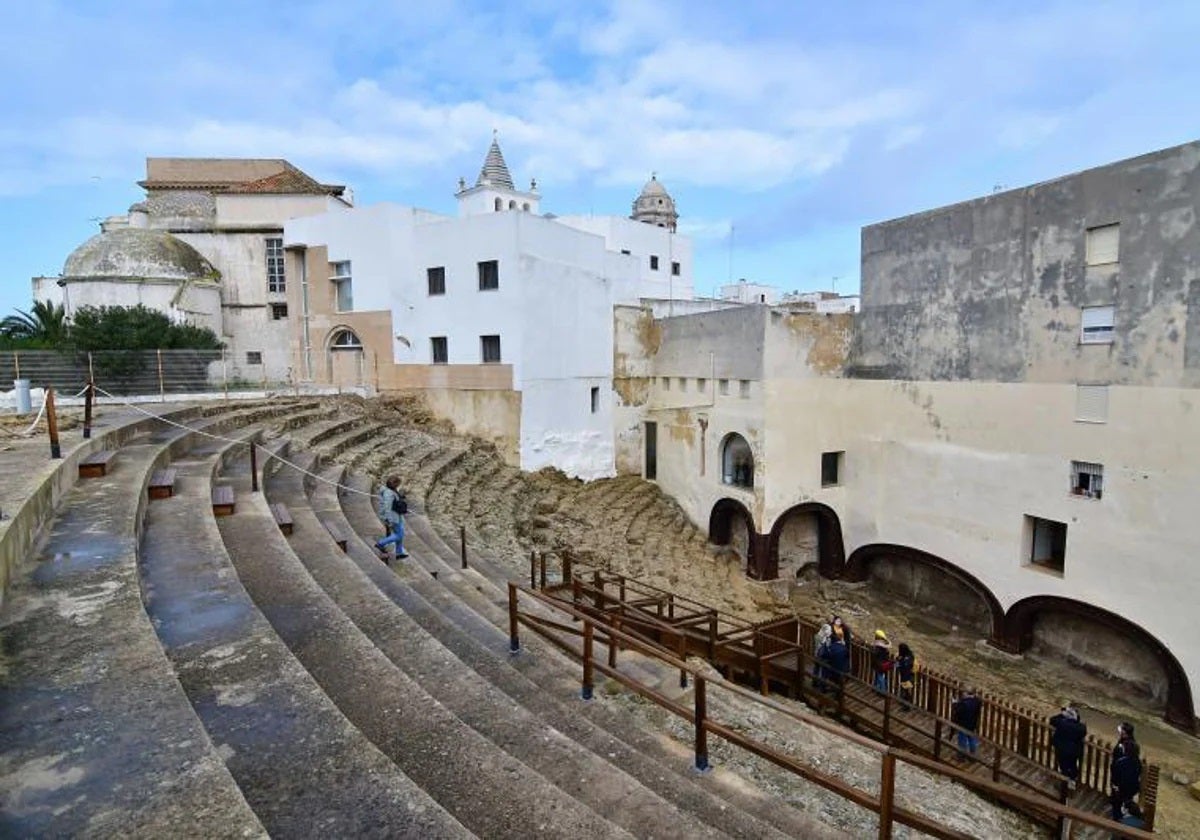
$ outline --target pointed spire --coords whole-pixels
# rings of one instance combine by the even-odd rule
[[[492,141],[475,186],[482,186],[486,184],[493,186],[503,187],[511,190],[515,189],[514,183],[499,146],[497,137],[498,133],[494,128]]]

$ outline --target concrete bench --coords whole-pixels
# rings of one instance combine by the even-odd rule
[[[291,515],[286,506],[282,503],[272,503],[270,507],[272,514],[282,533],[289,536],[293,533],[293,520]]]
[[[93,453],[78,463],[79,478],[102,477],[106,475],[109,463],[116,457],[116,450],[104,450]]]
[[[211,495],[213,512],[215,516],[225,516],[232,515],[235,511],[235,493],[233,487],[228,485],[218,485],[213,488]]]
[[[166,468],[153,472],[148,488],[148,498],[153,499],[163,499],[172,497],[176,478],[176,470],[172,468]]]
[[[328,532],[330,536],[343,552],[347,552],[348,537],[342,529],[335,524],[322,518],[321,522]]]

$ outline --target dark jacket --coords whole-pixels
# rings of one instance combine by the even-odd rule
[[[915,655],[899,655],[895,661],[895,666],[898,673],[899,680],[902,682],[914,682]]]
[[[831,668],[836,672],[845,674],[850,671],[851,662],[849,645],[842,641],[835,638],[830,640],[826,647],[826,654],[825,658]]]
[[[983,703],[979,697],[972,695],[959,697],[952,705],[951,716],[951,721],[966,730],[973,732],[977,730]]]
[[[1141,770],[1140,750],[1136,741],[1131,738],[1122,738],[1114,747],[1111,764],[1110,777],[1112,786],[1124,792],[1134,792],[1140,787]]]
[[[1057,755],[1064,757],[1082,757],[1087,726],[1075,718],[1059,713],[1050,718],[1049,723],[1052,729],[1051,743]]]
[[[891,656],[890,648],[886,642],[887,641],[877,640],[871,645],[871,658],[873,671],[877,673],[886,671],[889,666],[885,664],[890,660]]]

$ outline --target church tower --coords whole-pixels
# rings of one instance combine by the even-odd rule
[[[537,190],[536,180],[532,180],[529,191],[517,190],[498,143],[497,133],[493,130],[493,138],[474,186],[467,187],[465,179],[460,178],[456,195],[459,201],[459,217],[484,213],[511,211],[538,213],[540,196]]]
[[[637,199],[633,202],[631,219],[664,228],[675,233],[678,219],[674,201],[653,173],[650,180],[646,183]]]

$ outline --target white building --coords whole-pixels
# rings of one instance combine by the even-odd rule
[[[655,210],[644,219],[539,215],[540,197],[534,182],[528,191],[517,190],[495,139],[473,188],[459,181],[457,216],[445,216],[411,207],[383,204],[365,208],[341,208],[287,222],[283,238],[303,279],[301,293],[290,298],[299,318],[295,332],[296,366],[304,379],[349,384],[374,384],[382,390],[417,387],[430,390],[432,401],[465,430],[496,434],[504,429],[504,413],[515,412],[517,451],[506,453],[525,470],[554,466],[574,476],[593,478],[615,474],[613,434],[613,306],[647,297],[692,297],[692,245],[662,220],[674,217],[674,203],[653,177],[643,191]]]

